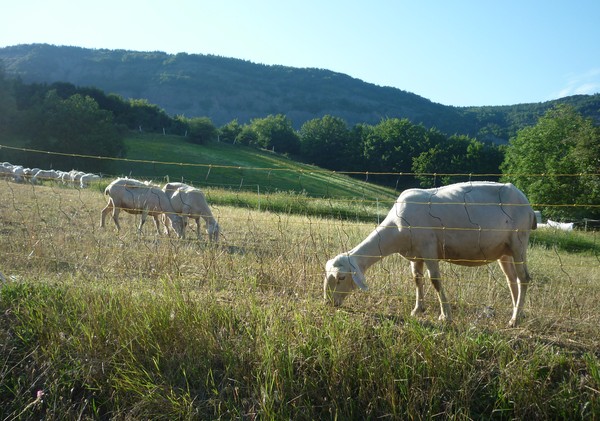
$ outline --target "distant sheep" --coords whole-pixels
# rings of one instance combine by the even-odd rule
[[[80,185],[80,181],[82,176],[86,174],[85,173],[81,171],[76,170],[72,169],[69,173],[68,181],[74,186],[76,186]]]
[[[5,178],[12,178],[13,173],[12,168],[12,164],[8,163],[9,162],[5,162],[1,164],[0,165],[0,177]]]
[[[573,222],[567,223],[563,223],[555,221],[548,219],[546,223],[547,224],[540,224],[540,227],[548,227],[563,231],[572,231],[574,228],[574,224]]]
[[[80,188],[84,188],[89,187],[90,183],[100,180],[101,178],[99,175],[91,173],[86,173],[80,176]]]
[[[17,182],[18,183],[24,182],[26,178],[26,171],[27,169],[22,166],[18,165],[14,165],[13,167],[12,165],[12,171],[13,181]]]
[[[210,242],[218,242],[220,228],[209,207],[203,192],[198,189],[183,183],[174,183],[166,183],[163,189],[170,199],[175,212],[184,217],[184,227],[186,226],[188,217],[194,219],[196,223],[196,233],[199,240],[200,238],[200,218],[204,219],[206,226],[206,231]],[[168,231],[168,222],[165,225]]]
[[[160,224],[159,215],[165,214],[179,237],[183,236],[183,222],[181,216],[177,215],[174,210],[169,199],[163,190],[158,187],[137,180],[125,178],[118,178],[105,188],[105,194],[109,196],[109,200],[107,206],[101,211],[101,227],[105,227],[105,218],[111,211],[113,219],[118,230],[120,230],[120,226],[118,218],[120,209],[132,214],[141,214],[141,221],[138,229],[140,232],[148,214],[153,217],[157,231],[160,235]]]
[[[50,181],[59,179],[60,175],[61,174],[57,171],[53,170],[44,170],[38,169],[40,170],[35,171],[32,176],[31,181],[33,184],[36,184],[43,181]]]
[[[441,309],[440,320],[451,320],[450,306],[442,288],[439,260],[444,260],[458,265],[475,266],[487,264],[497,259],[506,277],[511,292],[513,311],[509,325],[516,326],[530,279],[526,263],[526,255],[530,233],[536,226],[536,218],[525,195],[513,185],[488,182],[466,182],[433,189],[409,189],[401,194],[383,222],[364,240],[351,250],[328,261],[325,268],[324,297],[335,305],[340,305],[346,296],[358,286],[362,291],[367,289],[364,272],[374,263],[391,254],[398,253],[410,261],[416,288],[416,305],[411,314],[415,315],[424,312],[423,270],[426,265],[432,283],[437,293]]]

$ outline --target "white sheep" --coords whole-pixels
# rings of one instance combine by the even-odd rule
[[[5,162],[1,164],[0,165],[0,177],[3,178],[11,178],[13,174],[12,168],[12,164],[8,163],[9,162]]]
[[[72,169],[69,173],[69,176],[68,181],[75,187],[79,185],[80,183],[81,177],[85,174],[84,172]]]
[[[89,187],[90,183],[100,180],[101,178],[99,175],[91,173],[86,173],[80,176],[80,188],[84,188]]]
[[[105,194],[109,196],[109,200],[107,206],[101,211],[101,227],[105,226],[105,216],[112,211],[112,216],[118,230],[120,230],[120,225],[118,220],[120,209],[132,214],[141,214],[141,221],[138,229],[140,232],[148,214],[153,217],[157,231],[160,235],[160,225],[159,216],[164,213],[169,219],[173,228],[180,238],[183,234],[183,222],[181,216],[177,215],[174,210],[169,199],[163,190],[156,186],[132,179],[124,178],[120,178],[115,180],[105,188]]]
[[[18,183],[24,182],[24,181],[26,177],[27,169],[20,165],[13,165],[11,171],[12,171],[13,181],[17,182]]]
[[[412,273],[416,284],[416,305],[411,314],[415,315],[424,312],[423,271],[425,264],[432,283],[437,293],[441,309],[440,320],[451,320],[450,307],[442,288],[439,260],[466,266],[478,266],[498,261],[505,275],[511,292],[513,311],[509,325],[515,326],[524,303],[526,291],[530,278],[526,263],[526,255],[530,233],[536,226],[535,215],[525,195],[513,185],[488,182],[466,182],[438,188],[405,190],[399,197],[383,222],[358,245],[348,252],[339,255],[327,262],[324,289],[324,297],[337,307],[356,286],[363,290],[367,289],[364,273],[370,266],[390,254],[398,253],[410,261]]]
[[[39,182],[44,181],[56,180],[59,179],[60,175],[58,171],[52,170],[45,170],[39,169],[32,173],[33,175],[31,179],[31,183],[36,184]]]
[[[184,220],[184,227],[186,226],[188,217],[194,219],[196,223],[196,233],[199,240],[200,238],[200,218],[204,219],[209,240],[212,242],[218,242],[220,228],[209,207],[204,194],[201,190],[183,183],[172,182],[164,185],[163,190],[170,199],[175,212],[183,216]],[[164,225],[168,228],[168,221]]]

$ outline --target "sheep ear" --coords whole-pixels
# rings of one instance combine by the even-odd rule
[[[360,269],[357,264],[352,264],[353,271],[352,273],[352,277],[355,283],[360,289],[365,291],[368,290],[368,286],[366,284],[366,279],[364,275]]]

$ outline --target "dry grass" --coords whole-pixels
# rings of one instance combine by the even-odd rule
[[[140,218],[122,213],[122,231],[118,234],[111,220],[105,229],[99,228],[100,212],[106,201],[100,191],[65,188],[53,185],[31,186],[0,181],[0,270],[10,279],[13,292],[6,292],[2,310],[13,315],[18,326],[32,323],[25,331],[9,325],[0,329],[7,342],[31,347],[17,351],[1,348],[0,403],[17,402],[0,411],[3,418],[14,416],[30,401],[35,388],[43,389],[54,407],[35,405],[37,413],[51,417],[141,417],[208,418],[355,418],[380,416],[430,418],[440,411],[445,417],[463,419],[481,416],[503,418],[542,414],[541,418],[588,416],[600,409],[600,377],[597,373],[600,344],[600,263],[594,253],[568,253],[557,248],[531,247],[528,263],[534,280],[529,290],[524,323],[518,329],[506,329],[511,311],[510,295],[501,271],[496,265],[470,269],[444,264],[445,286],[452,303],[454,322],[450,328],[437,323],[439,308],[431,287],[426,292],[427,315],[415,320],[409,315],[415,301],[407,261],[391,256],[373,267],[366,276],[371,291],[350,296],[342,309],[334,311],[322,305],[322,269],[327,259],[354,246],[375,227],[370,224],[256,211],[225,206],[212,208],[225,234],[217,247],[193,239],[181,240],[156,235],[150,219],[139,236],[135,229]],[[44,307],[43,328],[36,332],[32,309],[23,314],[28,294],[47,297],[36,305]],[[34,360],[42,375],[23,378],[18,372],[17,355]],[[18,286],[45,285],[69,301],[59,305],[52,292],[19,292]],[[470,404],[470,392],[488,396],[486,402]],[[61,396],[68,386],[82,391],[76,396]],[[539,408],[545,402],[557,407],[571,401],[573,408]],[[530,396],[515,397],[525,388],[540,388]],[[141,396],[150,390],[162,398],[155,400]],[[8,301],[9,293],[20,299],[18,308]],[[60,347],[65,335],[76,338]],[[440,397],[440,389],[457,387]],[[60,372],[61,364],[73,368]],[[565,390],[577,386],[572,396]],[[45,349],[43,357],[34,344]],[[91,354],[101,361],[90,363]]]

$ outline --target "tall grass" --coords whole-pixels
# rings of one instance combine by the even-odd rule
[[[415,297],[406,261],[391,256],[367,272],[370,293],[355,292],[341,309],[333,309],[322,304],[322,268],[328,258],[355,245],[377,224],[375,218],[369,223],[310,215],[221,204],[213,208],[225,233],[221,245],[156,236],[149,226],[138,236],[133,215],[123,215],[120,234],[111,226],[99,229],[99,214],[106,201],[98,190],[81,190],[0,182],[0,269],[8,279],[0,291],[0,419],[379,419],[430,419],[595,419],[600,413],[599,268],[595,234],[573,234],[585,239],[585,251],[569,251],[553,244],[554,233],[544,233],[544,244],[534,242],[529,253],[533,279],[526,308],[527,318],[519,329],[506,329],[512,306],[503,275],[495,265],[473,269],[442,265],[455,320],[450,326],[437,321],[438,307],[433,292],[426,291],[427,314],[417,319],[410,316]],[[290,195],[290,208],[298,196]]]

